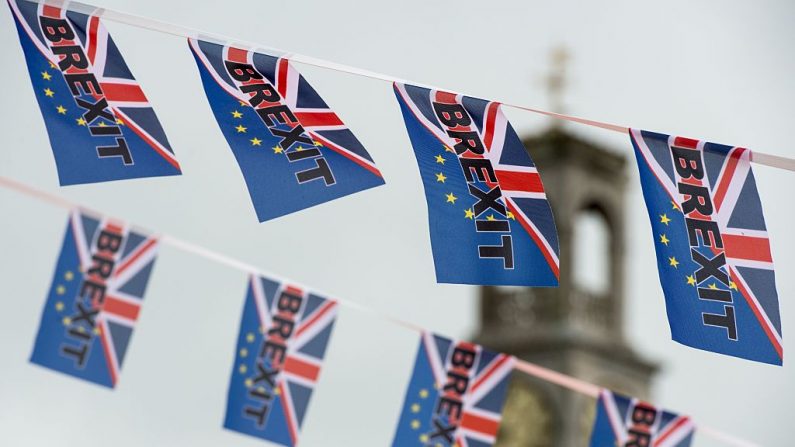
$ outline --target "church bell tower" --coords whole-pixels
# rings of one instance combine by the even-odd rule
[[[624,243],[625,158],[556,127],[524,141],[540,172],[554,213],[560,242],[560,287],[554,288],[487,287],[481,289],[479,342],[489,347],[578,378],[634,396],[648,397],[651,379],[657,368],[634,351],[625,336],[623,326],[625,265]],[[594,414],[594,399],[518,373],[514,375],[505,408],[497,446],[586,446]]]

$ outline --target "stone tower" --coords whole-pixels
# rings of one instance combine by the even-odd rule
[[[624,293],[624,243],[625,158],[574,135],[556,126],[542,134],[524,141],[540,171],[554,214],[560,241],[560,287],[554,288],[485,287],[481,291],[481,324],[478,341],[489,347],[614,390],[640,397],[647,397],[656,366],[636,353],[625,337],[623,327]],[[518,373],[512,381],[497,445],[517,447],[586,446],[594,413],[594,399]]]

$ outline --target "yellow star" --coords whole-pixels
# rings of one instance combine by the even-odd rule
[[[737,284],[733,281],[730,281],[729,286],[730,289],[734,290],[738,290]]]
[[[100,335],[100,330],[99,326],[93,328],[92,333],[96,335]]]
[[[277,145],[272,148],[275,154],[278,154],[283,152],[283,149],[279,146]]]
[[[676,259],[675,257],[669,257],[669,265],[674,267],[677,268],[679,263]]]
[[[245,364],[241,364],[239,367],[239,371],[241,374],[245,374],[247,371],[247,366]]]
[[[245,348],[241,348],[239,352],[239,355],[243,358],[247,357],[248,353],[248,350]]]
[[[72,321],[70,317],[65,317],[62,319],[62,323],[66,326],[70,325]]]
[[[411,405],[411,412],[413,413],[417,413],[419,412],[421,408],[420,405],[415,403]]]
[[[420,398],[424,399],[428,397],[428,391],[425,389],[421,389],[419,392],[419,394]]]
[[[281,388],[277,388],[279,387],[273,389],[273,394],[279,396],[277,395],[281,395]]]
[[[57,303],[56,301],[55,307],[56,311],[60,312],[63,310],[64,306],[63,302],[59,301]]]
[[[446,145],[443,145],[445,151],[453,153],[455,153],[455,151],[453,149]]]
[[[323,146],[323,144],[317,141],[314,141],[313,144],[314,146],[319,147]]]
[[[444,183],[446,179],[446,176],[443,175],[443,173],[438,173],[437,172],[436,177],[437,182],[441,182]]]
[[[669,243],[669,240],[665,234],[661,234],[660,237],[660,242],[666,245],[666,247]]]
[[[45,71],[41,73],[43,79],[48,80],[48,81],[51,80],[52,76],[46,71]]]
[[[85,332],[85,328],[82,326],[78,326],[77,328],[78,332],[83,333]]]
[[[300,146],[296,147],[296,151],[300,151],[299,152],[304,150],[304,148],[303,147],[299,145]]]
[[[441,156],[443,155],[438,155],[435,157],[436,163],[444,164],[446,160]]]
[[[255,137],[249,141],[251,142],[253,146],[260,146],[262,141],[262,140],[259,139]]]
[[[252,333],[248,333],[246,336],[246,341],[249,343],[253,343],[255,339],[255,335]]]
[[[694,276],[693,275],[689,275],[686,277],[687,279],[688,286],[689,285],[695,286],[696,285],[696,281]]]
[[[427,443],[429,438],[427,434],[423,434],[419,436],[419,438],[420,442],[425,443]]]
[[[81,126],[85,126],[87,123],[83,117],[81,117],[76,120],[77,124]]]
[[[666,225],[672,220],[667,217],[667,214],[663,214],[661,215],[660,216],[660,222]]]
[[[494,216],[492,215],[494,214],[489,214],[491,215],[487,216],[486,220],[489,221],[494,221],[496,220]]]
[[[124,124],[123,120],[122,120],[118,118],[116,118],[115,121],[116,124],[121,126],[125,125]]]
[[[420,422],[420,421],[415,419],[411,421],[411,428],[415,430],[419,429],[421,425]]]
[[[52,62],[49,63],[49,64],[51,68],[56,68],[56,65]]]
[[[508,219],[515,220],[515,218],[514,214],[510,211],[508,211],[506,216]]]
[[[465,218],[469,219],[473,219],[474,217],[474,213],[471,208],[469,209],[464,210],[465,214]]]
[[[56,108],[58,113],[61,114],[66,114],[67,111],[68,110],[61,105],[58,105]]]
[[[61,285],[58,285],[56,288],[56,293],[59,295],[63,295],[65,292],[65,287]]]
[[[677,210],[679,210],[679,208],[677,204],[675,203],[677,202],[671,201],[672,209]]]
[[[103,121],[99,123],[99,127],[107,127],[107,126],[104,121]]]
[[[240,101],[240,105],[243,106],[248,106],[248,104],[246,102],[242,101]]]
[[[236,129],[238,133],[245,133],[247,129],[247,128],[241,125],[239,125],[234,129]]]
[[[709,285],[708,288],[713,290],[717,290],[718,288],[715,283],[713,283]]]
[[[450,193],[446,195],[446,202],[448,203],[452,203],[454,204],[457,199],[457,197],[452,193]]]
[[[236,110],[232,112],[233,118],[240,118],[242,117],[242,113]]]
[[[44,91],[45,95],[48,97],[52,97],[54,96],[54,92],[51,89],[47,88]]]
[[[244,383],[247,388],[251,388],[253,385],[253,380],[249,378],[245,379]]]

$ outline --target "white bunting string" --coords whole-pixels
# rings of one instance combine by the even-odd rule
[[[282,281],[304,285],[299,281],[293,281],[282,276],[266,271],[247,263],[205,247],[157,231],[145,230],[149,233],[156,234],[161,242],[183,251],[208,259],[249,274],[258,274]],[[594,398],[598,398],[600,387],[596,385],[526,361],[518,358],[513,369],[537,378]],[[0,187],[5,188],[68,210],[79,209],[107,217],[111,216],[69,200],[59,195],[45,191],[7,177],[0,176]],[[331,298],[345,306],[418,332],[422,332],[426,330],[415,324],[384,314],[364,305],[313,289],[315,293]],[[697,432],[736,447],[760,447],[757,444],[698,423]]]
[[[89,15],[95,15],[108,20],[158,32],[186,38],[194,38],[221,45],[230,45],[247,50],[287,58],[292,61],[331,70],[384,81],[402,83],[469,96],[473,96],[448,89],[402,79],[391,75],[380,73],[357,67],[287,51],[187,27],[133,14],[80,2],[71,2],[64,0],[43,0],[44,3],[53,5]],[[491,100],[506,106],[547,116],[552,118],[609,130],[627,135],[629,128],[625,126],[583,118],[497,100]],[[756,163],[786,170],[795,171],[795,159],[751,151],[751,161]],[[25,0],[36,4],[36,0]]]

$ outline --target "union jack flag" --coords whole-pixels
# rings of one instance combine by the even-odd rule
[[[302,288],[263,277],[251,275],[243,312],[234,365],[230,380],[224,428],[257,437],[285,446],[293,446],[298,443],[301,427],[306,415],[311,395],[318,380],[327,345],[336,319],[337,302],[306,291]]]
[[[554,219],[538,171],[514,130],[502,112],[499,103],[414,86],[395,83],[394,88],[415,153],[424,185],[429,214],[430,233],[437,280],[444,283],[500,285],[557,286],[559,274],[558,243]]]
[[[65,8],[27,0],[8,0],[14,18],[36,96],[45,122],[57,167],[60,184],[67,185],[156,176],[179,175],[181,170],[154,110],[127,66],[113,40],[96,15],[85,15]]]
[[[195,57],[207,97],[218,123],[238,162],[260,222],[268,220],[383,184],[383,178],[370,155],[337,115],[287,59],[189,38],[188,43]]]
[[[695,426],[689,417],[680,415],[656,408],[650,404],[637,399],[616,394],[608,390],[601,390],[597,403],[597,413],[591,435],[590,447],[642,446],[655,447],[690,447],[695,431]]]
[[[751,150],[634,129],[630,132],[639,168],[642,187],[654,234],[660,278],[665,296],[669,322],[674,340],[689,346],[766,363],[781,365],[783,356],[781,323],[772,257],[761,204],[750,162]]]
[[[456,341],[424,331],[421,339],[412,374],[405,397],[396,433],[392,445],[396,447],[415,446],[428,446],[487,447],[494,444],[499,427],[510,374],[515,362],[514,357],[492,352],[476,344]]]
[[[75,210],[70,215],[65,236],[31,358],[31,362],[92,382],[112,388],[116,385],[135,324],[139,316],[144,295],[158,250],[158,240],[123,223]]]

